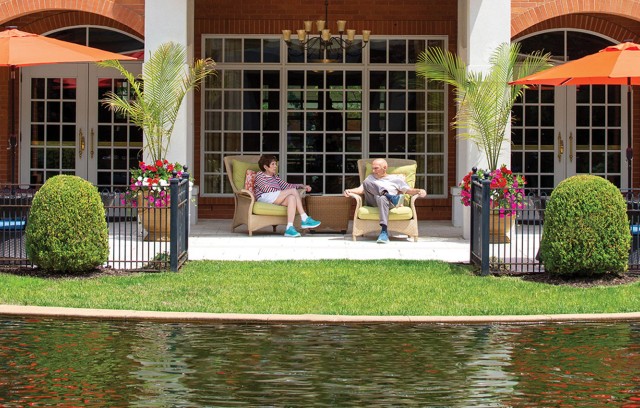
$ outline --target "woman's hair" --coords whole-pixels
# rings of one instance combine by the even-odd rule
[[[266,167],[269,167],[272,162],[277,162],[277,159],[275,155],[268,155],[262,154],[258,162],[259,167],[261,171],[265,171]]]

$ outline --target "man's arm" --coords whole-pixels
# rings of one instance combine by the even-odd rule
[[[410,188],[405,191],[405,194],[414,195],[418,194],[421,197],[425,197],[427,194],[425,190],[424,189]]]
[[[362,185],[359,186],[359,187],[352,189],[347,189],[344,191],[344,195],[345,197],[349,197],[349,194],[352,193],[358,194],[362,194],[364,193],[364,189]]]

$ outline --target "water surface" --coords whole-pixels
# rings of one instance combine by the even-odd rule
[[[67,406],[196,407],[246,405],[273,406],[391,406],[405,405],[465,407],[472,406],[596,406],[610,404],[614,406],[640,407],[640,323],[602,323],[519,325],[301,325],[207,324],[6,318],[0,317],[0,406]]]

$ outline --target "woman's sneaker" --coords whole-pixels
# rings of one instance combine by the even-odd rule
[[[306,220],[301,222],[301,227],[304,229],[310,229],[318,227],[321,223],[320,221],[315,220],[308,216]]]
[[[284,235],[286,237],[290,237],[294,238],[302,236],[301,235],[293,226],[286,228]]]

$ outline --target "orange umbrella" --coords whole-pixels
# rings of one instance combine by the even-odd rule
[[[548,69],[510,82],[510,84],[566,86],[576,85],[629,85],[629,91],[627,95],[629,110],[627,121],[628,125],[628,145],[626,153],[628,165],[628,178],[629,188],[631,184],[631,161],[633,157],[631,117],[631,85],[640,85],[640,45],[632,42],[625,42],[620,44],[609,46],[596,53]]]
[[[640,85],[640,45],[632,42],[627,42],[607,47],[598,52],[534,74],[510,82],[510,84],[539,85]]]
[[[0,66],[9,66],[11,71],[9,88],[10,118],[11,128],[9,138],[10,148],[12,152],[12,166],[11,182],[15,184],[15,154],[16,140],[14,116],[15,73],[16,67],[60,63],[94,62],[108,60],[135,60],[135,58],[94,48],[46,37],[31,33],[20,31],[14,27],[10,27],[0,33]]]

